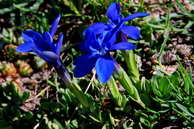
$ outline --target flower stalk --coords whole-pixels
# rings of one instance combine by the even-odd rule
[[[67,70],[64,66],[60,58],[60,53],[62,46],[63,38],[63,34],[60,34],[56,44],[53,38],[55,33],[56,33],[57,27],[61,17],[62,16],[58,15],[53,22],[50,28],[50,31],[45,33],[41,34],[37,32],[32,30],[28,30],[23,32],[22,36],[24,40],[24,43],[18,46],[16,50],[19,52],[33,52],[43,59],[48,63],[54,67],[58,74],[61,78],[65,84],[76,97],[77,95],[77,98],[84,107],[88,108],[89,106],[89,100],[85,97],[87,97],[83,92],[79,86],[75,83],[74,83],[69,74]]]
[[[131,78],[132,78],[132,81],[136,83],[140,81],[140,76],[139,71],[137,65],[136,57],[133,51],[132,50],[130,51],[122,51],[122,53],[123,53],[126,64],[127,64],[128,72],[129,73]],[[127,35],[122,33],[121,36],[123,42],[127,42]]]
[[[62,62],[60,61],[61,62],[57,65],[53,65],[56,71],[67,87],[76,97],[77,95],[77,99],[79,100],[83,107],[88,108],[89,108],[89,104],[88,100],[86,96],[83,92],[82,90],[77,83],[76,83],[72,80],[70,75],[69,74],[69,73],[65,67],[64,66]]]
[[[118,78],[118,80],[124,88],[129,94],[131,99],[138,103],[139,104],[143,107],[145,107],[145,104],[141,101],[138,91],[134,85],[133,84],[131,80],[127,74],[123,69],[122,67],[117,64],[116,69],[116,74],[114,74],[114,76],[117,80]]]
[[[126,103],[127,102],[126,97],[123,96],[119,91],[119,89],[114,78],[111,76],[111,77],[107,83],[107,85],[112,95],[112,96],[116,103],[119,107],[123,107]]]

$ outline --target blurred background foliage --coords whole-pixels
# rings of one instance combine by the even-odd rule
[[[7,129],[31,128],[36,129],[73,129],[77,128],[88,129],[109,129],[113,128],[122,129],[150,129],[171,128],[175,129],[186,128],[190,129],[194,127],[194,95],[193,74],[194,58],[193,53],[194,31],[194,0],[160,0],[156,1],[148,0],[29,0],[0,0],[0,101],[0,129]],[[151,15],[143,19],[137,19],[128,23],[140,27],[142,37],[140,41],[131,41],[139,47],[135,51],[138,67],[140,71],[140,81],[135,85],[140,93],[140,97],[146,106],[142,107],[132,100],[125,90],[116,81],[116,85],[122,95],[117,102],[105,84],[101,84],[95,79],[94,72],[86,77],[77,80],[78,83],[92,101],[90,105],[94,105],[92,109],[86,109],[78,104],[76,96],[69,91],[58,77],[55,71],[41,59],[33,54],[22,54],[15,51],[16,47],[23,42],[20,36],[23,30],[33,29],[41,33],[48,31],[49,25],[59,12],[62,16],[57,34],[62,33],[66,36],[63,42],[62,58],[64,63],[71,72],[73,65],[73,61],[80,53],[78,48],[78,44],[82,39],[82,33],[84,29],[93,23],[101,21],[108,22],[105,15],[107,7],[113,2],[120,2],[124,16],[137,12],[147,12]],[[130,76],[130,69],[127,69],[128,62],[126,62],[125,53],[118,51],[113,55]]]

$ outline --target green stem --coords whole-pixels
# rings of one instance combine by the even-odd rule
[[[79,100],[83,107],[84,106],[85,108],[89,108],[90,106],[90,104],[86,96],[86,94],[84,94],[80,87],[75,83],[70,83],[72,84],[66,86],[70,89],[70,90],[73,94],[74,92],[74,94],[78,100]]]
[[[127,74],[123,69],[124,68],[120,67],[117,63],[116,70],[117,74],[115,74],[115,78],[119,79],[118,80],[124,88],[129,94],[131,99],[135,101],[141,105],[143,107],[145,107],[145,105],[141,100],[138,92],[136,88],[133,84],[131,80]]]
[[[162,44],[161,48],[159,52],[159,58],[158,56],[159,62],[161,65],[161,58],[162,52],[163,52],[167,42],[169,38],[169,33],[171,28],[170,25],[170,18],[171,20],[170,14],[170,10],[168,7],[168,12],[166,20],[166,26],[165,24],[166,28],[164,34],[164,40]]]
[[[122,95],[120,93],[116,83],[113,77],[111,77],[107,84],[108,87],[113,97],[113,98],[116,102],[118,106],[121,106],[122,102],[120,101],[122,97]]]
[[[137,65],[136,57],[133,51],[132,50],[130,51],[123,51],[123,56],[127,65],[128,70],[128,74],[129,72],[131,79],[132,77],[132,81],[136,83],[140,81],[140,76],[139,71]],[[121,37],[122,41],[127,42],[128,42],[127,35],[123,33],[122,32]]]
[[[73,81],[70,76],[68,72],[62,63],[58,64],[60,65],[55,66],[55,70],[56,70],[58,74],[61,78],[65,84],[69,89],[76,97],[85,108],[89,108],[90,106],[89,100],[88,99],[86,95],[87,94],[84,94],[82,90],[78,85],[77,83],[73,82]]]
[[[125,61],[127,65],[128,71],[128,72],[130,75],[130,76],[134,82],[139,82],[140,80],[140,76],[139,71],[137,66],[136,57],[133,51],[123,51]]]

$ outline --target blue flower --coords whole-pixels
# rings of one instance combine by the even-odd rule
[[[126,17],[122,17],[120,10],[120,4],[118,3],[112,3],[108,8],[107,12],[106,13],[107,17],[109,18],[109,22],[108,27],[109,25],[110,29],[115,28],[117,25],[122,23],[123,25],[121,26],[120,31],[125,34],[129,37],[135,40],[141,39],[140,38],[140,31],[137,27],[133,26],[128,26],[124,25],[125,22],[132,20],[136,18],[148,16],[150,14],[144,13],[137,13],[130,15],[129,15]]]
[[[146,13],[137,13],[130,15],[125,18],[122,17],[120,13],[120,7],[119,3],[112,3],[109,7],[106,13],[109,19],[109,24],[99,23],[94,24],[89,27],[85,30],[83,34],[85,38],[82,43],[81,41],[80,47],[82,51],[86,52],[86,54],[80,56],[75,60],[74,65],[75,63],[74,76],[77,77],[82,77],[91,72],[91,70],[95,67],[97,75],[99,80],[103,83],[107,82],[115,69],[115,61],[110,54],[110,51],[117,50],[131,50],[137,48],[132,43],[126,42],[125,43],[126,39],[122,42],[116,43],[119,31],[131,38],[137,40],[140,38],[140,32],[137,27],[133,26],[126,26],[125,23],[126,22],[135,18],[147,16],[149,15]]]
[[[101,23],[98,23],[94,24],[89,27],[84,32],[85,39],[84,40],[81,44],[81,49],[87,53],[85,54],[80,56],[75,60],[74,65],[75,63],[74,76],[77,77],[82,77],[87,74],[91,72],[91,70],[95,67],[98,78],[100,82],[104,83],[108,81],[113,72],[115,68],[115,61],[112,57],[109,52],[115,50],[131,50],[136,48],[137,47],[128,42],[123,42],[115,43],[115,36],[122,24],[118,24],[115,28],[110,31],[107,31],[107,27],[105,24]]]
[[[59,63],[60,63],[60,51],[62,46],[63,36],[64,35],[60,34],[58,39],[57,43],[54,43],[53,38],[54,35],[57,29],[57,26],[60,20],[61,16],[60,15],[56,17],[56,18],[52,24],[50,29],[49,32],[44,32],[46,33],[41,34],[35,31],[31,30],[24,31],[22,34],[23,40],[24,38],[24,43],[18,46],[16,50],[19,52],[33,52],[37,54],[39,56],[46,61],[51,64],[56,65]]]

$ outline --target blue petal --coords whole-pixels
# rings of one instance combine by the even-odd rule
[[[86,34],[86,32],[87,30],[92,31],[96,34],[99,34],[106,30],[108,27],[106,24],[99,22],[100,23],[96,23],[88,27],[83,33],[84,37]]]
[[[56,49],[56,48],[53,42],[53,38],[51,36],[49,32],[45,32],[43,35],[43,40],[45,41],[42,41],[42,43],[45,47],[44,46],[44,51],[53,51],[53,53]]]
[[[83,34],[85,37],[85,41],[84,41],[86,46],[89,47],[89,51],[95,51],[100,50],[100,46],[102,45],[103,40],[105,36],[108,31],[107,28],[108,30],[108,26],[106,24],[102,23],[96,23],[92,25],[87,28],[83,33]]]
[[[121,42],[113,45],[112,46],[109,50],[131,50],[136,48],[136,46],[131,43],[127,42]]]
[[[30,38],[31,38],[36,46],[37,49],[42,50],[43,50],[49,46],[47,45],[45,45],[41,34],[35,31],[31,30],[26,30],[28,31],[24,31],[23,34],[24,35],[26,36],[24,37],[29,37],[27,40]]]
[[[150,14],[146,13],[136,13],[131,15],[130,15],[125,18],[121,19],[124,21],[128,21],[132,20],[136,18],[148,16]]]
[[[32,53],[33,52],[38,55],[38,56],[46,61],[46,62],[54,64],[56,62],[57,64],[58,59],[59,59],[57,55],[51,51],[41,51],[35,47],[32,49]]]
[[[100,82],[104,83],[108,81],[112,74],[115,68],[113,59],[111,57],[107,58],[102,57],[98,58],[98,59],[95,66],[98,78]]]
[[[53,40],[53,39],[50,34],[49,32],[45,32],[43,35],[44,40],[51,44],[52,44]]]
[[[121,31],[129,37],[135,40],[139,40],[140,38],[140,31],[137,27],[133,26],[123,26],[121,29]]]
[[[123,27],[124,23],[122,20],[121,22],[120,22],[110,31],[109,36],[108,34],[106,38],[110,39],[113,35],[114,34],[118,32],[118,30],[119,32],[122,27]]]
[[[60,56],[60,52],[62,47],[63,39],[63,34],[60,34],[56,45],[56,53],[59,57]]]
[[[121,19],[120,12],[120,7],[119,3],[112,3],[108,8],[106,14],[112,23],[113,22],[115,24],[117,24],[120,20]]]
[[[22,35],[23,40],[27,42],[33,42],[33,41],[32,37],[29,36],[23,32]]]
[[[82,77],[91,72],[91,71],[95,65],[97,58],[97,56],[93,55],[84,55],[80,56],[75,60],[74,65],[75,63],[74,76],[77,77]]]
[[[112,35],[109,40],[104,40],[103,44],[105,45],[104,48],[106,49],[110,49],[112,45],[116,42],[118,34],[118,32],[116,32],[113,34]]]
[[[62,15],[58,15],[52,24],[49,32],[51,33],[49,34],[53,37],[57,29],[57,26],[60,20],[61,16]]]
[[[37,37],[40,38],[38,37],[42,38],[41,34],[35,31],[31,30],[26,30],[28,31],[24,31],[22,34],[23,38],[25,39],[23,40],[30,40],[30,38],[33,39]]]
[[[34,50],[35,46],[33,42],[24,42],[23,44],[19,45],[16,49],[17,52],[30,52]]]
[[[115,27],[107,33],[103,41],[105,45],[103,46],[105,46],[109,49],[112,45],[113,44],[115,43],[118,35],[118,33],[121,29],[123,27],[124,23],[122,20],[121,22],[120,22],[115,26],[117,27]]]
[[[96,37],[94,32],[89,30],[86,30],[85,33],[85,38],[80,44],[80,49],[86,52],[92,53],[90,52],[95,52],[101,49],[100,42],[97,41]]]
[[[48,62],[55,62],[60,58],[58,57],[60,56],[56,55],[57,54],[51,51],[41,51],[43,52],[39,53],[39,56]]]
[[[30,37],[32,38],[34,43],[36,46],[36,48],[40,50],[41,51],[54,51],[54,44],[50,41],[51,39],[50,34],[47,32],[42,35],[40,33],[30,30],[22,32],[29,37]]]

